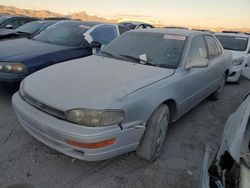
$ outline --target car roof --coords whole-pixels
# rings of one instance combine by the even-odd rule
[[[233,33],[225,32],[227,33],[217,32],[219,33],[215,33],[213,34],[219,36],[217,35],[225,36],[229,36],[242,37],[246,37],[250,38],[250,35],[243,33]]]
[[[63,20],[58,22],[59,23],[71,23],[77,25],[81,24],[92,27],[100,24],[113,25],[115,24],[101,22],[97,22],[85,21],[69,20]]]
[[[147,29],[141,29],[133,31],[131,32],[143,32],[154,33],[171,34],[180,35],[187,36],[187,37],[191,35],[192,34],[211,34],[209,33],[208,33],[200,31],[191,30],[183,29],[174,29],[158,28],[151,28]]]
[[[123,22],[119,22],[119,24],[131,24],[138,25],[140,24],[153,25],[145,22],[133,21],[125,21]]]

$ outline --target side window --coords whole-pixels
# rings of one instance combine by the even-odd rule
[[[129,28],[119,25],[119,27],[118,25],[120,35],[130,30],[129,29]]]
[[[214,57],[219,55],[220,54],[219,51],[216,41],[212,36],[205,36],[205,39],[207,43],[208,47],[208,54],[210,57]]]
[[[15,29],[25,24],[26,23],[28,23],[28,20],[26,19],[15,19],[11,20],[5,24],[5,26],[10,25],[14,26],[13,27],[13,29]]]
[[[107,25],[103,25],[105,26],[100,26],[93,30],[90,34],[94,41],[101,43],[102,45],[106,45],[118,36],[117,31],[115,26]]]
[[[192,42],[188,58],[188,62],[201,61],[205,60],[207,58],[207,54],[206,45],[203,37],[201,36],[197,36],[199,37],[195,37]]]
[[[150,25],[145,25],[146,28],[154,28]]]

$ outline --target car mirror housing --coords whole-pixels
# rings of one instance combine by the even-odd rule
[[[205,60],[197,60],[190,62],[186,64],[186,69],[199,68],[203,68],[208,67],[208,60],[204,59]]]
[[[13,29],[13,25],[8,24],[8,25],[5,26],[6,29]]]
[[[92,41],[90,44],[90,48],[94,49],[99,48],[101,48],[102,45],[100,45],[102,44],[96,41]]]
[[[250,67],[243,67],[242,70],[241,76],[249,80],[250,80]]]

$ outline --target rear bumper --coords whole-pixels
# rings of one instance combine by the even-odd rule
[[[12,99],[13,107],[19,121],[23,128],[38,140],[52,148],[67,155],[81,160],[92,161],[96,161],[103,160],[125,153],[136,150],[139,144],[141,138],[146,128],[135,129],[134,126],[125,126],[130,128],[121,130],[117,125],[106,127],[100,127],[96,128],[90,127],[79,126],[63,120],[57,118],[41,111],[32,106],[22,99],[17,92]],[[94,143],[114,138],[116,139],[114,144],[103,148],[97,149],[86,149],[80,148],[67,144],[65,140],[71,140],[83,143]]]

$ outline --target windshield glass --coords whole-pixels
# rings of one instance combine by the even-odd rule
[[[246,37],[231,36],[217,35],[216,36],[221,43],[224,49],[238,51],[246,51],[248,43],[248,38]]]
[[[105,47],[103,49],[104,55],[108,53],[112,54],[114,58],[115,57],[126,58],[126,60],[135,60],[137,58],[141,59],[147,62],[147,64],[153,65],[161,67],[172,68],[174,69],[178,67],[180,63],[182,57],[183,51],[185,45],[186,37],[178,35],[169,35],[161,33],[137,32],[129,32],[122,35]],[[99,55],[103,55],[101,52]],[[134,59],[130,58],[134,56]]]
[[[43,42],[55,44],[59,45],[72,46],[80,46],[84,40],[84,36],[83,35],[90,27],[91,26],[84,25],[80,22],[60,22],[60,23],[52,25],[32,39]]]
[[[45,23],[41,21],[34,21],[36,22],[31,22],[26,24],[22,26],[15,30],[18,32],[22,32],[31,34],[35,32],[42,27]]]
[[[1,24],[10,18],[6,16],[0,16],[0,24]]]

